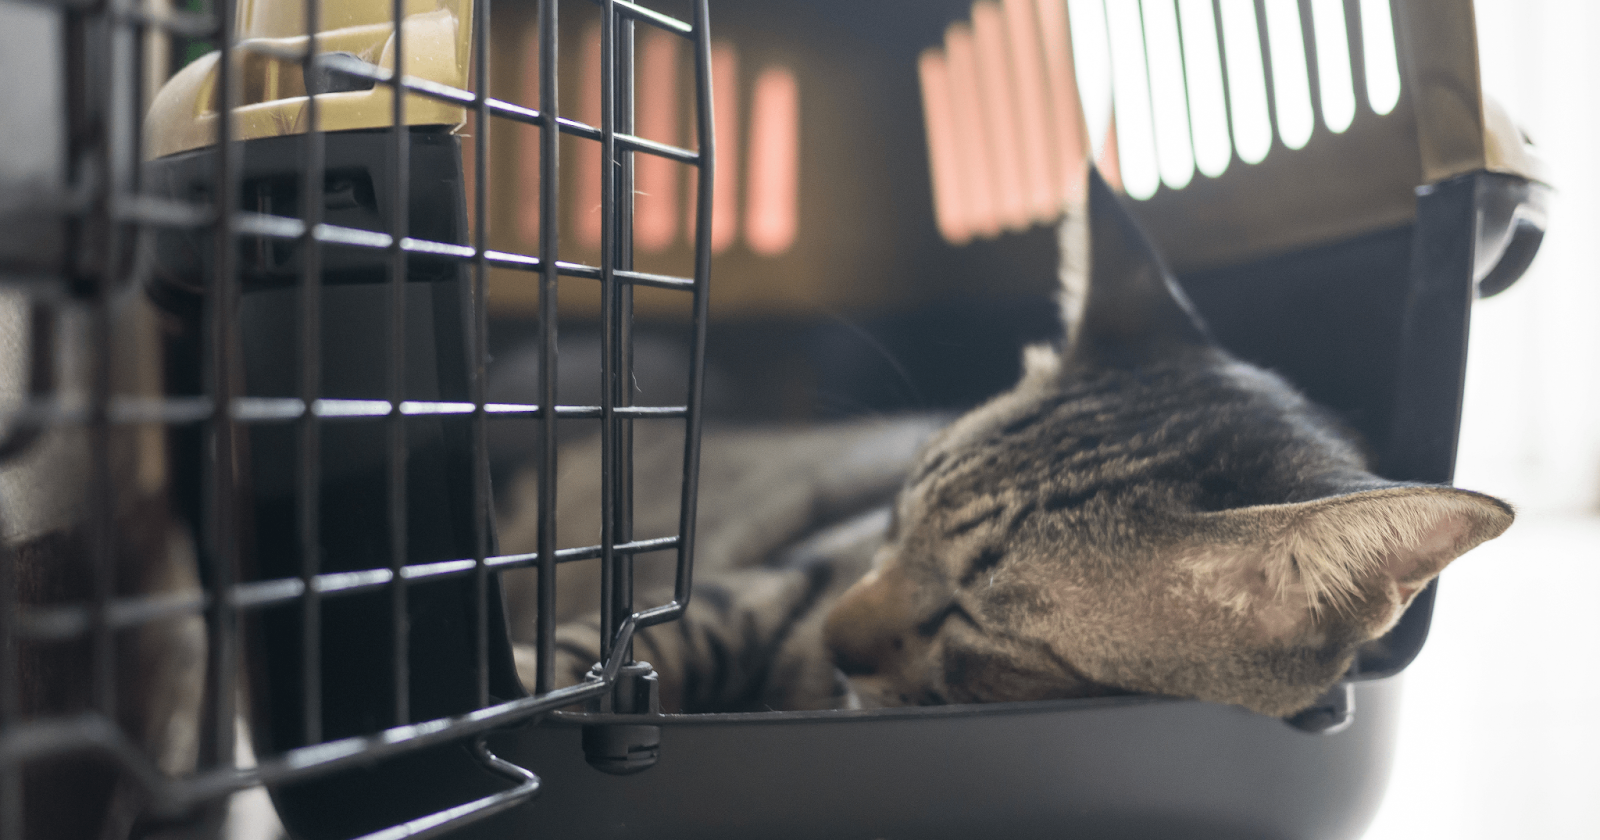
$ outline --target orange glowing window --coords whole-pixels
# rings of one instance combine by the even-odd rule
[[[783,253],[794,243],[798,230],[799,172],[799,90],[794,73],[785,67],[768,67],[761,72],[753,85],[745,229],[747,243],[754,252],[769,256]]]
[[[973,237],[990,238],[1005,230],[1019,230],[1033,223],[1050,223],[1084,196],[1088,164],[1094,148],[1080,84],[1084,58],[1074,52],[1079,43],[1069,21],[1069,0],[980,0],[972,5],[972,22],[954,24],[946,30],[943,48],[928,48],[918,57],[937,225],[946,242],[961,245]],[[1100,122],[1092,131],[1110,137],[1097,163],[1109,183],[1121,186],[1115,123]],[[1105,109],[1110,112],[1108,78]],[[1098,0],[1084,0],[1098,10]]]
[[[950,98],[948,69],[943,55],[937,49],[929,49],[919,57],[919,74],[922,88],[931,177],[934,191],[936,219],[941,235],[952,244],[963,244],[971,237],[962,188],[962,161],[956,135],[957,129]]]
[[[678,146],[680,105],[678,82],[680,39],[671,34],[647,27],[641,33],[637,67],[637,84],[635,102],[635,134],[659,142]],[[636,247],[647,252],[661,251],[671,246],[677,237],[679,164],[658,156],[636,153],[634,157],[635,177],[635,201],[634,234]]]
[[[1050,122],[1053,128],[1053,155],[1062,203],[1074,203],[1083,199],[1086,183],[1086,168],[1084,162],[1088,155],[1088,139],[1083,121],[1083,108],[1078,87],[1066,0],[1036,0],[1043,56],[1048,81]]]
[[[980,126],[982,111],[977,66],[970,27],[957,23],[946,32],[946,56],[953,110],[957,117],[954,121],[962,165],[960,169],[964,184],[961,193],[967,205],[966,216],[971,233],[981,237],[995,236],[1000,230],[992,173],[993,159],[986,135]]]
[[[798,81],[791,68],[768,67],[753,81],[748,133],[742,131],[740,63],[734,46],[718,41],[712,46],[713,110],[719,141],[711,223],[711,251],[722,253],[742,235],[754,253],[775,257],[792,248],[798,234],[800,121]],[[694,89],[683,79],[684,49],[678,37],[641,27],[636,47],[635,135],[678,147],[692,142]],[[683,165],[653,155],[634,153],[634,244],[640,252],[658,252],[692,242],[696,230],[697,178],[683,175]],[[602,236],[600,143],[587,140],[574,145],[569,230],[580,249],[598,250]],[[600,28],[597,22],[586,29],[576,69],[580,85],[574,111],[579,121],[598,127],[602,123],[600,90],[602,80]],[[539,135],[535,128],[518,137],[518,186],[524,197],[518,209],[518,231],[527,242],[538,240]],[[538,102],[537,30],[529,32],[522,79],[525,100],[531,108]]]
[[[981,95],[982,126],[988,132],[995,173],[996,194],[1000,222],[1007,230],[1022,230],[1029,222],[1020,139],[1017,124],[1004,19],[998,3],[982,0],[972,8],[972,28]]]
[[[1014,90],[1016,123],[1022,155],[1020,159],[1024,174],[1025,204],[1030,218],[1036,221],[1050,220],[1060,209],[1061,182],[1051,148],[1054,144],[1041,48],[1033,0],[1004,0],[1003,7]]]

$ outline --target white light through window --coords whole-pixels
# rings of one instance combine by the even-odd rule
[[[1232,156],[1213,8],[1210,0],[1179,0],[1178,8],[1181,22],[1184,60],[1195,161],[1201,172],[1210,177],[1219,177],[1227,168]]]
[[[1355,110],[1355,104],[1343,0],[1311,0],[1319,79],[1319,90],[1324,122],[1328,129],[1335,133],[1342,133],[1352,124]]]
[[[1163,181],[1172,189],[1181,189],[1189,184],[1194,172],[1194,158],[1189,121],[1188,102],[1176,12],[1172,0],[1143,0],[1143,17],[1158,165]]]
[[[1389,0],[1361,0],[1360,9],[1366,82],[1368,102],[1376,114],[1385,115],[1391,112],[1398,102],[1401,86]]]
[[[1143,32],[1138,5],[1131,2],[1111,2],[1106,6],[1121,175],[1126,193],[1137,199],[1147,198],[1155,193],[1160,181],[1157,163],[1147,76]]]
[[[1253,0],[1220,0],[1220,7],[1227,67],[1234,144],[1241,160],[1252,165],[1264,160],[1270,149],[1272,140],[1257,22]]]
[[[1272,105],[1277,106],[1278,124],[1278,138],[1291,149],[1305,149],[1313,122],[1310,107],[1310,77],[1306,73],[1306,44],[1299,20],[1299,3],[1294,0],[1267,0],[1267,47],[1272,53]]]
[[[1103,0],[1068,0],[1068,13],[1070,17],[1071,53],[1087,132],[1094,157],[1099,158],[1108,134],[1112,110],[1111,63]]]
[[[1265,0],[1266,22],[1272,69],[1278,133],[1285,146],[1291,149],[1302,149],[1311,136],[1314,123],[1301,22],[1296,0]]]

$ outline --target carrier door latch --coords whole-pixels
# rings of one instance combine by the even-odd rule
[[[587,762],[600,771],[615,775],[630,775],[654,766],[659,757],[660,727],[655,725],[632,723],[603,723],[586,725],[582,729],[582,744]],[[589,712],[625,715],[660,715],[658,675],[648,662],[633,662],[620,669],[610,692],[590,701]],[[594,673],[598,677],[600,666],[596,664]]]

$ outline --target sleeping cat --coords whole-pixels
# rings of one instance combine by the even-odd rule
[[[1228,703],[1278,717],[1304,709],[1347,672],[1359,647],[1390,629],[1417,593],[1453,559],[1509,527],[1513,511],[1501,501],[1469,491],[1388,481],[1373,475],[1355,437],[1276,375],[1243,363],[1217,347],[1134,220],[1097,174],[1091,174],[1087,211],[1071,213],[1063,226],[1062,345],[1028,348],[1023,378],[1014,388],[952,422],[918,417],[808,430],[707,431],[694,597],[683,620],[639,633],[635,655],[658,669],[665,710],[691,712],[1017,701],[1140,692]],[[679,432],[638,424],[636,534],[648,537],[674,529]],[[563,570],[562,597],[581,591],[587,604],[563,603],[557,647],[559,679],[575,683],[598,658],[598,619],[581,616],[594,602],[593,563]],[[560,532],[571,538],[598,533],[598,445],[563,451]],[[503,549],[532,551],[532,474],[521,479],[501,520]],[[526,575],[507,579],[519,669],[531,685],[533,616]],[[641,605],[665,602],[644,585],[669,565],[640,559]]]

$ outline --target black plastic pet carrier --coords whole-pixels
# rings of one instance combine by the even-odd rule
[[[0,839],[218,833],[229,793],[265,784],[291,837],[1083,837],[1356,838],[1371,818],[1387,782],[1402,671],[1425,641],[1432,588],[1315,708],[1287,722],[1213,704],[1145,697],[856,711],[660,716],[630,634],[678,615],[690,593],[702,394],[714,374],[732,397],[715,410],[744,421],[965,406],[1013,384],[1021,345],[1053,335],[1057,195],[1048,174],[1089,153],[1126,191],[1220,341],[1241,357],[1281,372],[1364,434],[1388,478],[1448,483],[1453,467],[1470,302],[1515,282],[1540,244],[1545,189],[1523,139],[1479,91],[1471,0],[983,0],[718,4],[714,41],[707,1],[567,0],[303,0],[173,4],[170,0],[45,1],[1,8],[31,77],[5,62],[3,120],[27,122],[37,141],[0,151],[0,274],[6,359],[0,444]],[[550,672],[557,564],[599,559],[605,659],[585,684],[555,690]],[[632,533],[633,425],[676,424],[686,442],[677,533]],[[593,546],[554,533],[556,442],[561,428],[599,428],[604,439],[602,535]],[[496,431],[512,428],[538,473],[537,551],[507,555],[497,547],[491,490]],[[540,666],[531,695],[517,677],[502,602],[502,573],[536,569]],[[675,342],[668,402],[636,406],[634,349]],[[675,551],[673,601],[634,603],[632,556]],[[575,403],[557,364],[594,357]],[[235,718],[250,721],[257,762],[235,756]],[[1095,150],[1066,144],[1085,114]],[[706,291],[714,254],[719,278],[714,318]]]

